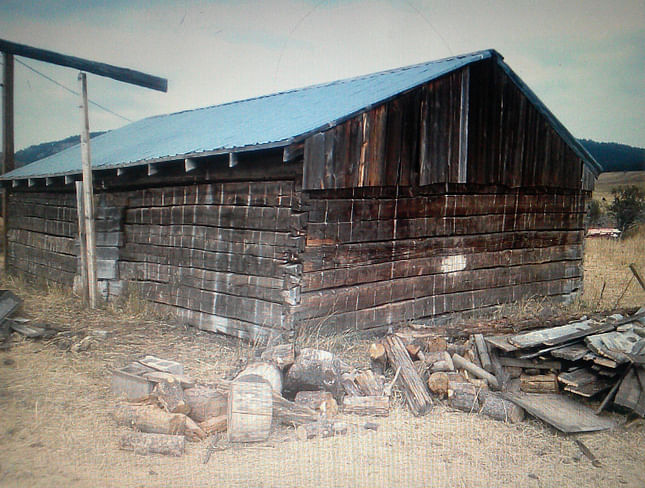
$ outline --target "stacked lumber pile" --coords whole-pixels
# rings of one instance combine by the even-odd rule
[[[616,314],[601,320],[595,320],[584,317],[577,321],[561,326],[508,336],[487,337],[486,341],[501,365],[511,377],[518,378],[520,391],[527,393],[556,393],[563,391],[578,397],[602,399],[597,411],[602,411],[613,398],[613,403],[641,416],[645,416],[645,306],[629,318]]]

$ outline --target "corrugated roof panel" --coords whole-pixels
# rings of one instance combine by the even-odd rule
[[[479,52],[319,85],[216,106],[147,118],[91,139],[92,165],[96,170],[174,157],[183,157],[200,153],[237,149],[282,142],[286,144],[291,139],[344,119],[372,105],[382,102],[414,87],[469,64],[493,56],[493,50]],[[81,173],[80,146],[77,145],[4,175],[2,179],[15,179]]]

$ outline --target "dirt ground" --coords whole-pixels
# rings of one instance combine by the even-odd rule
[[[156,318],[136,300],[100,311],[86,311],[78,300],[57,288],[34,287],[11,277],[0,277],[0,288],[14,289],[25,301],[21,315],[71,331],[67,343],[16,338],[11,348],[0,354],[0,487],[168,487],[173,486],[324,487],[359,486],[380,487],[583,487],[645,487],[645,425],[641,419],[626,425],[627,417],[610,412],[620,426],[611,432],[566,436],[531,418],[519,424],[505,424],[477,415],[454,411],[437,402],[430,414],[415,419],[397,398],[389,418],[372,420],[381,425],[377,433],[359,429],[366,418],[348,417],[351,432],[343,437],[297,442],[293,430],[281,427],[268,442],[214,452],[208,464],[202,464],[209,441],[188,444],[184,457],[140,456],[118,449],[117,442],[121,430],[109,416],[116,402],[110,391],[110,371],[146,354],[182,361],[188,374],[202,382],[221,377],[234,368],[237,360],[253,353],[247,344]],[[631,278],[625,263],[635,262],[645,270],[645,239],[642,234],[632,242],[596,242],[587,244],[585,294],[570,310],[583,311],[644,304],[645,294]],[[356,366],[366,366],[367,339],[349,335],[330,338],[307,337],[307,345],[321,346],[337,352]],[[85,334],[94,335],[99,330],[108,332],[107,338],[93,337],[89,351],[73,352],[65,348]],[[579,437],[603,464],[595,468],[573,441]]]

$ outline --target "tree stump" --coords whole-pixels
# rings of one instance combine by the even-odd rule
[[[273,410],[272,388],[270,383],[254,375],[240,377],[231,383],[228,399],[228,410],[227,417],[229,442],[256,442],[266,440],[269,436],[271,430]]]

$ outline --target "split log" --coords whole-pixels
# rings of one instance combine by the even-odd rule
[[[236,380],[251,376],[260,378],[269,383],[275,393],[281,394],[283,386],[283,379],[281,370],[274,364],[269,362],[255,362],[250,364],[237,376]]]
[[[244,375],[231,383],[228,398],[227,423],[228,427],[227,431],[229,442],[256,442],[266,440],[270,434],[272,422],[273,411],[272,388],[271,384],[257,375]]]
[[[158,382],[154,388],[153,392],[162,408],[171,413],[177,413],[188,414],[190,411],[190,407],[185,400],[184,391],[180,382],[172,377]]]
[[[184,434],[187,439],[191,441],[196,442],[200,441],[206,438],[207,436],[206,432],[197,424],[190,418],[187,416]]]
[[[431,409],[432,403],[429,393],[425,384],[417,372],[402,341],[399,337],[390,335],[386,338],[384,344],[389,362],[395,370],[400,370],[400,380],[406,400],[411,409],[413,414],[417,416],[423,415]]]
[[[484,369],[490,373],[494,373],[491,359],[489,353],[488,347],[486,342],[485,342],[483,334],[474,334],[474,341],[475,345],[481,364]]]
[[[293,364],[288,371],[285,380],[285,390],[290,392],[323,390],[331,392],[336,399],[340,399],[343,393],[343,389],[341,383],[341,374],[352,371],[352,369],[333,354],[326,351],[308,348],[303,348]]]
[[[525,418],[525,413],[523,409],[517,405],[492,393],[487,393],[485,397],[480,413],[488,416],[496,420],[513,423],[521,422]]]
[[[262,360],[275,364],[279,369],[283,371],[295,362],[295,346],[292,344],[284,344],[270,347],[264,350],[261,355]]]
[[[375,374],[379,375],[383,375],[385,371],[386,365],[386,353],[385,348],[382,343],[378,342],[376,343],[372,343],[369,348],[370,364],[371,368]]]
[[[343,412],[346,414],[364,415],[375,416],[382,416],[384,417],[389,415],[389,398],[386,396],[364,396],[360,397],[345,397],[343,405]]]
[[[547,374],[545,375],[532,375],[534,376],[524,375],[520,375],[520,390],[529,393],[557,393],[558,389],[557,376],[554,374]]]
[[[414,342],[412,343],[408,344],[407,343],[406,348],[410,356],[413,360],[418,358],[418,355],[421,351],[421,347],[418,343]]]
[[[482,379],[485,379],[492,388],[499,389],[499,384],[496,378],[491,374],[461,356],[455,353],[452,358],[454,365],[469,372],[470,373]]]
[[[208,435],[211,435],[218,432],[223,432],[227,430],[227,415],[221,415],[216,417],[212,417],[198,424],[201,429]]]
[[[346,395],[351,396],[362,396],[363,393],[356,383],[357,372],[351,372],[349,373],[343,373],[341,376],[341,385]]]
[[[448,393],[448,389],[449,379],[448,375],[444,372],[435,372],[430,375],[427,382],[429,390],[433,393],[441,397],[446,397]]]
[[[489,348],[489,354],[494,374],[497,380],[501,390],[505,390],[507,386],[510,381],[510,375],[501,364],[499,356],[494,348]]]
[[[186,421],[187,417],[182,414],[169,413],[154,406],[150,405],[118,405],[113,413],[113,417],[119,425],[125,425],[145,433],[153,433],[175,435],[183,435],[185,430]]]
[[[364,396],[378,396],[383,395],[384,385],[381,377],[377,377],[372,370],[367,370],[360,372],[355,376],[354,381]]]
[[[286,399],[281,396],[274,393],[273,396],[273,415],[276,420],[285,425],[300,425],[313,422],[320,420],[320,413],[310,408],[303,405],[299,405]]]
[[[198,386],[184,390],[184,396],[187,404],[190,408],[190,417],[197,422],[203,422],[213,417],[217,417],[226,414],[227,408],[227,400],[225,396],[212,387],[202,386]]]
[[[325,438],[347,434],[348,428],[347,424],[343,422],[338,422],[321,421],[317,422],[300,425],[296,429],[296,437],[300,440],[306,440],[314,438]]]
[[[332,394],[326,391],[301,391],[296,394],[295,401],[294,403],[298,405],[302,405],[321,412],[328,417],[335,416],[338,412],[338,405]]]
[[[156,454],[175,456],[179,457],[183,455],[185,446],[185,440],[184,436],[178,435],[173,435],[133,432],[135,433],[127,433],[122,435],[119,441],[119,445],[120,449],[133,451],[137,454],[143,455]]]
[[[477,412],[480,408],[480,404],[478,396],[477,388],[473,385],[469,383],[449,382],[448,391],[448,398],[450,406],[457,409],[468,412]]]

